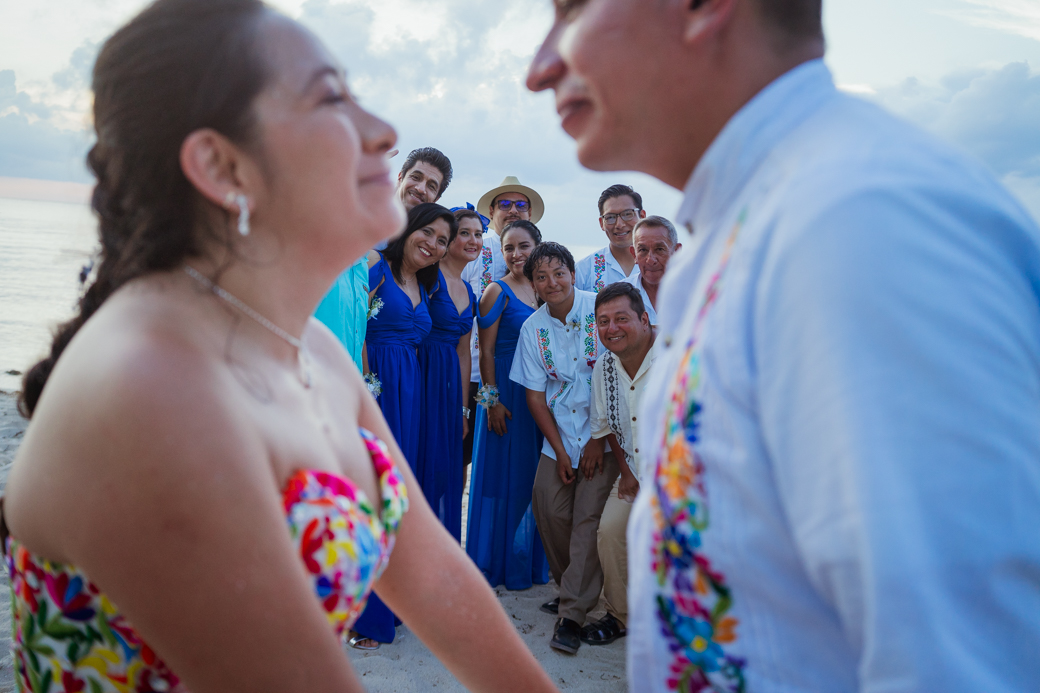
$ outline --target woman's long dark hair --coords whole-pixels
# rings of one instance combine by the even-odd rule
[[[196,129],[211,128],[243,147],[256,142],[254,100],[264,87],[269,73],[259,47],[261,19],[268,8],[259,0],[157,0],[106,41],[98,56],[93,72],[94,120],[97,141],[86,160],[97,180],[91,205],[98,218],[101,254],[95,281],[86,289],[74,318],[57,329],[49,355],[25,374],[19,407],[24,416],[31,417],[51,371],[75,334],[113,292],[129,281],[150,273],[175,269],[188,257],[199,254],[207,237],[231,245],[230,223],[219,229],[201,229],[209,211],[182,171],[179,160],[182,143]]]
[[[438,219],[444,219],[449,225],[449,230],[448,246],[455,238],[458,231],[458,225],[454,215],[450,210],[436,203],[421,203],[410,210],[408,214],[408,223],[405,231],[387,246],[383,253],[395,277],[399,282],[403,281],[400,272],[406,241],[413,234],[431,224]],[[436,289],[438,283],[439,261],[430,266],[417,271],[416,275],[417,279],[426,289],[429,294]]]

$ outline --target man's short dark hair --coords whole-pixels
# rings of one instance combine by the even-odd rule
[[[533,281],[533,275],[536,268],[539,263],[556,259],[573,273],[575,269],[575,261],[569,250],[564,246],[558,243],[549,241],[537,245],[528,258],[523,268],[524,274],[529,280]]]
[[[595,309],[597,313],[601,306],[611,301],[621,298],[628,298],[632,308],[636,315],[640,317],[646,312],[645,304],[642,298],[640,291],[632,284],[623,281],[613,283],[603,288],[597,295],[595,302]]]
[[[822,0],[756,0],[761,16],[770,24],[775,27],[787,38],[795,42],[805,39],[819,39],[823,37],[822,14]]]
[[[630,186],[622,184],[615,184],[603,191],[598,201],[598,207],[600,215],[603,214],[605,202],[611,199],[623,196],[630,196],[633,200],[636,206],[637,210],[642,210],[642,197]]]
[[[442,175],[442,181],[437,196],[437,200],[441,197],[448,187],[453,175],[452,167],[449,159],[438,149],[431,147],[423,147],[410,152],[403,165],[400,174],[401,178],[405,175],[418,163],[425,163],[438,169]]]

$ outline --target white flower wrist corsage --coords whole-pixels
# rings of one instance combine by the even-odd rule
[[[478,391],[476,400],[477,404],[487,410],[499,403],[499,391],[497,387],[488,385],[483,385]]]

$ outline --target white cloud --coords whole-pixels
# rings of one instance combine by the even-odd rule
[[[896,87],[879,90],[877,98],[891,109],[969,151],[985,162],[1000,176],[1040,177],[1040,76],[1025,63],[1012,63],[999,68],[979,68],[951,73],[937,83],[925,83],[911,78]]]
[[[1035,0],[960,0],[968,6],[940,12],[972,25],[999,30],[1033,39],[1040,40],[1040,3]]]
[[[637,174],[597,174],[583,170],[577,162],[573,143],[561,132],[550,96],[530,94],[523,85],[528,63],[552,22],[551,4],[516,0],[489,3],[479,0],[444,0],[424,13],[410,11],[424,4],[409,0],[392,0],[398,9],[393,36],[388,36],[385,20],[376,9],[379,0],[311,0],[301,6],[300,21],[319,35],[348,69],[352,88],[366,105],[398,128],[402,153],[421,146],[436,146],[451,158],[456,175],[442,201],[451,206],[476,201],[484,191],[495,186],[508,174],[537,189],[546,200],[546,215],[540,224],[547,237],[578,245],[600,245],[605,241],[598,227],[596,202],[602,189],[618,181],[633,184],[644,196],[644,204],[651,213],[673,216],[678,204],[679,194],[649,177]],[[416,22],[429,26],[421,31],[414,28]]]
[[[964,70],[951,73],[935,84],[911,78],[897,86],[878,90],[876,97],[885,106],[981,159],[1024,204],[1040,220],[1040,83],[1040,74],[1033,71],[1027,63],[1011,63],[1001,67]]]

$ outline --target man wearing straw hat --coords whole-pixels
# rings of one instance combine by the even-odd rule
[[[494,233],[485,233],[483,237],[483,248],[481,256],[469,264],[463,272],[462,279],[470,284],[478,301],[489,284],[505,276],[508,270],[501,252],[501,230],[513,221],[526,220],[537,223],[544,215],[544,203],[540,195],[533,189],[520,183],[516,176],[506,176],[500,185],[486,192],[479,200],[476,209],[478,213],[490,219],[490,227]],[[470,411],[470,425],[466,443],[467,449],[472,443],[473,429],[476,409],[473,405],[480,377],[477,332],[475,328],[471,352],[473,365],[471,372],[471,382],[468,407]]]

